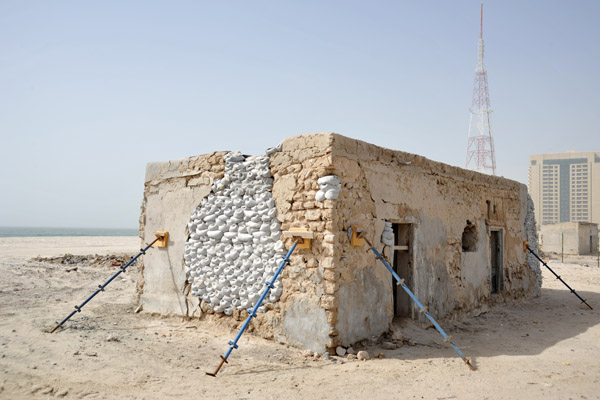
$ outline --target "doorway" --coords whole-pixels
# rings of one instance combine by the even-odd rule
[[[412,254],[413,224],[407,224],[393,223],[392,227],[394,234],[394,242],[392,258],[394,270],[402,280],[403,278],[406,285],[412,292],[412,277],[413,273],[412,268]],[[406,318],[411,316],[410,298],[403,288],[397,285],[397,283],[392,276],[394,317]]]
[[[503,270],[502,266],[503,262],[503,256],[502,230],[490,230],[490,253],[491,275],[491,294],[497,294],[502,290],[503,282]]]

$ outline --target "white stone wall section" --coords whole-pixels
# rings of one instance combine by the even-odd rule
[[[215,180],[211,192],[194,211],[188,224],[190,236],[186,244],[184,256],[187,276],[192,286],[191,294],[199,297],[216,311],[230,315],[234,309],[240,310],[253,307],[266,287],[264,283],[272,278],[286,253],[281,237],[281,225],[276,216],[275,202],[272,196],[273,179],[270,173],[269,156],[245,156],[237,152],[230,152],[225,157],[225,170],[223,178]],[[266,311],[265,304],[278,301],[282,292],[282,284],[280,276],[258,311]]]
[[[315,195],[315,200],[320,202],[326,200],[337,200],[339,196],[339,192],[341,189],[341,181],[339,177],[334,175],[328,175],[322,177],[318,179],[317,183],[319,184],[320,189]]]
[[[392,224],[392,222],[386,221],[385,220],[385,225],[382,234],[381,238],[381,242],[388,246],[393,246],[394,244],[394,234]]]

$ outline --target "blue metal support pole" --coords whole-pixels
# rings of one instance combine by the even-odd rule
[[[450,338],[441,327],[429,313],[423,305],[419,301],[408,287],[405,285],[404,280],[399,277],[386,260],[383,255],[379,253],[377,249],[373,246],[370,247],[377,259],[381,261],[388,270],[391,273],[398,283],[405,291],[417,305],[421,311],[429,319],[440,334],[444,337],[444,341],[448,343],[469,367],[473,372],[475,369],[468,358],[467,359],[464,355],[451,340]]]
[[[100,292],[104,291],[104,288],[114,280],[117,276],[123,272],[134,262],[150,248],[157,241],[161,239],[159,236],[153,242],[147,245],[144,249],[140,249],[140,252],[125,265],[120,267],[118,272],[116,273],[108,280],[103,284],[98,286],[98,289],[83,302],[79,305],[74,306],[75,310],[71,312],[68,316],[55,326],[50,332],[50,334],[54,332],[72,317],[75,313],[80,312],[83,307],[93,298]]]
[[[545,262],[526,244],[525,246],[530,253],[534,255],[534,257],[538,259],[551,273],[567,287],[570,291],[572,293],[583,303],[592,310],[594,309],[573,289],[557,274],[550,268],[546,262]]]
[[[295,249],[298,243],[294,242],[292,246],[286,255],[271,280],[266,282],[266,287],[253,309],[248,309],[249,314],[242,327],[233,341],[227,342],[230,346],[226,353],[221,357],[221,361],[214,373],[206,372],[206,374],[215,377],[224,363],[227,363],[227,360],[233,350],[239,347],[237,343],[247,328],[252,318],[257,316],[256,313],[258,309],[269,292],[270,290],[274,288],[274,283],[285,266],[290,263],[290,258],[289,258]]]

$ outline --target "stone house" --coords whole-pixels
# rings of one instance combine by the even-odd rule
[[[246,156],[233,152],[216,152],[180,160],[148,164],[140,224],[141,237],[148,243],[157,229],[170,232],[168,247],[152,249],[145,255],[138,286],[139,300],[147,313],[186,315],[238,328],[263,287],[293,241],[282,234],[293,229],[307,229],[313,236],[310,247],[296,250],[249,329],[261,336],[320,352],[387,332],[394,318],[419,318],[419,313],[366,246],[352,246],[347,231],[351,225],[363,227],[374,246],[388,257],[394,268],[436,319],[447,319],[479,312],[498,302],[538,295],[542,279],[538,263],[522,250],[524,241],[537,250],[537,238],[532,204],[524,184],[435,162],[420,156],[380,147],[332,133],[322,133],[287,138],[276,148],[269,149],[266,156]]]

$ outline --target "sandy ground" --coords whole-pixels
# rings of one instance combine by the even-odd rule
[[[11,238],[0,238],[0,260],[4,262],[11,262],[20,263],[24,261],[38,256],[47,257],[52,257],[67,254],[83,255],[94,254],[104,255],[111,254],[136,253],[142,244],[140,238],[130,236],[116,237],[33,237]]]
[[[122,238],[21,238],[0,240],[0,399],[82,398],[87,399],[169,399],[173,398],[216,399],[285,399],[290,398],[351,399],[600,399],[600,269],[592,257],[550,261],[550,265],[596,309],[591,312],[545,270],[542,296],[526,302],[500,305],[477,317],[441,323],[460,349],[472,359],[478,370],[471,372],[433,329],[424,329],[410,321],[395,325],[396,331],[412,342],[394,350],[386,350],[375,344],[365,349],[372,355],[382,352],[385,358],[362,361],[336,357],[330,359],[307,357],[302,351],[245,334],[217,378],[206,376],[204,371],[213,371],[236,332],[197,321],[153,316],[135,312],[135,268],[118,278],[60,330],[53,334],[45,333],[116,271],[116,267],[80,264],[76,270],[67,265],[28,261],[34,256],[53,256],[62,253],[82,254],[106,252],[136,252],[140,242],[132,237],[124,244]]]

